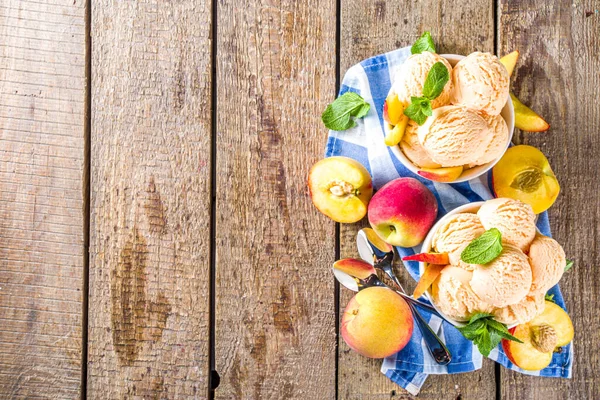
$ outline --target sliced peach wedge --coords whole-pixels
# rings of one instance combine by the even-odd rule
[[[404,115],[404,104],[399,100],[397,94],[392,93],[385,99],[383,110],[383,119],[389,124],[387,133],[384,140],[387,146],[395,146],[399,144],[403,137],[407,125],[409,121],[408,117]]]
[[[515,127],[524,131],[533,132],[540,132],[548,130],[550,126],[544,119],[528,107],[523,104],[514,94],[510,93],[513,105],[515,116]]]
[[[498,163],[494,167],[492,171],[493,188],[497,197],[506,197],[522,201],[530,205],[535,213],[538,214],[548,209],[555,201],[560,191],[560,186],[553,172],[547,159],[541,151],[534,147],[526,145],[517,145],[509,148]]]
[[[574,336],[574,329],[570,317],[561,307],[550,301],[546,301],[543,313],[539,315],[532,320],[524,324],[517,325],[509,330],[509,332],[524,343],[520,343],[503,339],[502,342],[502,347],[509,360],[524,370],[535,371],[543,369],[550,364],[555,349],[566,345],[572,341]]]
[[[449,260],[448,253],[420,253],[412,255],[403,257],[401,261],[416,261],[428,263],[430,264],[445,265],[449,264]]]
[[[311,168],[308,179],[308,184],[312,201],[316,208],[336,222],[345,223],[353,223],[362,219],[367,214],[367,207],[373,193],[371,177],[365,167],[357,161],[346,157],[337,156],[324,159],[318,162]]]
[[[459,178],[465,168],[462,166],[457,166],[453,167],[431,168],[423,168],[417,173],[427,179],[438,182],[451,182]]]
[[[502,63],[505,67],[509,74],[509,76],[511,76],[513,72],[519,57],[519,52],[520,51],[516,50],[500,58],[500,63]]]
[[[417,299],[423,295],[429,288],[437,278],[440,274],[442,270],[447,266],[445,265],[430,264],[425,266],[425,269],[423,274],[419,280],[415,289],[413,293],[413,298]]]
[[[337,270],[342,272],[353,277],[364,279],[368,277],[373,274],[376,274],[374,267],[370,264],[362,260],[351,258],[346,258],[334,262],[333,267],[334,270]]]

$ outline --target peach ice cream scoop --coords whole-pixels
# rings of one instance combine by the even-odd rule
[[[495,307],[504,307],[508,305],[515,304],[522,300],[529,293],[532,282],[532,271],[527,256],[518,248],[508,244],[504,244],[502,253],[496,259],[485,265],[475,265],[472,278],[470,283],[473,290],[481,299]]]
[[[434,64],[441,61],[447,68],[450,74],[453,69],[446,59],[435,53],[425,51],[423,53],[411,55],[401,66],[395,77],[392,89],[397,95],[399,100],[406,105],[411,104],[411,97],[419,97],[423,96],[423,87],[429,71]],[[453,86],[452,80],[448,80],[441,94],[430,103],[433,109],[444,105],[449,104]]]
[[[498,115],[508,100],[509,94],[509,82],[510,76],[508,72],[496,56],[489,53],[474,52],[457,63],[452,71],[452,79],[454,83],[454,90],[452,94],[452,103],[464,105],[470,108],[482,111],[490,115]]]
[[[463,166],[474,163],[483,156],[492,139],[492,135],[489,125],[483,117],[473,110],[460,106],[445,106],[433,110],[432,116],[428,117],[425,123],[418,128],[418,140],[434,162],[445,167]]]
[[[484,302],[473,290],[470,284],[472,277],[472,272],[466,270],[455,266],[446,266],[442,271],[432,286],[432,294],[433,300],[437,307],[446,315],[458,321],[465,321],[469,320],[471,316],[478,312],[488,312],[492,311],[492,307]]]
[[[401,150],[412,163],[419,167],[430,168],[439,168],[442,166],[434,162],[420,143],[417,134],[418,124],[411,120],[408,124],[404,133],[400,146]]]
[[[499,322],[509,325],[528,322],[544,311],[545,301],[545,294],[532,291],[520,301],[515,304],[496,309],[492,313],[495,319]]]
[[[486,121],[491,130],[492,138],[483,154],[473,163],[468,166],[471,167],[488,163],[500,157],[508,146],[509,134],[508,127],[504,118],[500,115],[489,115],[482,113],[481,115]]]
[[[520,201],[506,198],[497,198],[484,203],[477,213],[485,229],[497,228],[502,233],[502,242],[516,246],[523,251],[527,251],[536,234],[535,217],[531,206]]]
[[[460,256],[463,250],[474,240],[484,233],[485,229],[476,214],[468,213],[460,213],[454,215],[443,224],[435,233],[432,240],[432,246],[437,252],[444,253],[448,253],[449,261],[452,265],[459,266],[466,269],[472,269],[472,266],[462,261]]]
[[[531,244],[528,254],[533,276],[532,290],[544,293],[559,282],[564,272],[566,261],[565,253],[561,245],[552,238],[541,235],[537,235]]]

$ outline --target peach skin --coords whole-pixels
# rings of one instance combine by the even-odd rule
[[[415,246],[422,242],[437,216],[438,208],[435,196],[420,182],[413,178],[398,178],[383,186],[372,198],[368,208],[368,217],[370,225],[380,238],[390,244],[395,246],[410,247]]]
[[[442,270],[447,266],[445,265],[430,264],[432,265],[426,265],[423,275],[421,276],[413,293],[413,298],[417,299],[423,295],[429,288],[437,278],[440,274]]]
[[[343,314],[340,329],[342,337],[351,349],[366,357],[375,358],[385,358],[403,349],[411,338],[413,331],[413,319],[412,314],[405,300],[392,290],[382,287],[370,287],[359,292],[350,300]]]
[[[570,317],[561,307],[550,301],[546,301],[544,312],[525,324],[521,324],[508,330],[511,334],[521,340],[523,343],[502,339],[502,346],[505,353],[511,362],[525,370],[533,371],[540,370],[546,367],[550,364],[554,350],[558,347],[565,346],[573,340],[574,334],[574,329]]]
[[[373,274],[376,274],[374,267],[370,264],[362,260],[351,258],[347,258],[336,261],[333,265],[333,268],[345,273],[353,277],[364,279]]]
[[[449,265],[449,258],[448,253],[418,253],[413,255],[403,257],[401,261],[416,261],[439,265]]]
[[[530,205],[535,213],[538,214],[548,209],[555,201],[560,191],[560,186],[553,172],[547,159],[541,151],[534,147],[526,145],[520,145],[509,148],[501,159],[494,167],[492,171],[493,188],[497,197],[506,197],[519,200]]]
[[[373,191],[371,178],[365,167],[357,161],[346,157],[337,156],[320,160],[311,168],[308,179],[308,184],[312,201],[316,208],[336,222],[345,223],[353,223],[362,219],[367,214],[367,207]]]

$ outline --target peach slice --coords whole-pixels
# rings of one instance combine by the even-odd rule
[[[544,119],[528,107],[523,104],[514,94],[510,93],[514,109],[515,119],[515,127],[524,131],[533,132],[540,132],[548,130],[550,126]]]
[[[398,124],[404,116],[404,106],[396,94],[392,93],[386,99],[384,103],[383,114],[384,120],[394,126]]]
[[[390,130],[388,132],[385,136],[384,141],[387,146],[395,146],[399,144],[403,137],[408,123],[410,119],[403,114],[399,122]]]
[[[459,178],[463,171],[463,166],[456,166],[454,167],[432,168],[423,168],[417,173],[427,179],[438,182],[451,182]]]
[[[413,331],[413,318],[409,307],[404,299],[392,290],[382,287],[371,287],[360,291],[351,299],[343,313],[340,329],[341,335],[350,348],[364,356],[372,358],[384,358],[393,354],[404,348],[411,338]]]
[[[426,266],[423,274],[419,280],[415,289],[413,293],[413,298],[417,299],[423,295],[429,288],[437,278],[446,265],[440,265],[432,264]]]
[[[504,65],[509,74],[509,76],[511,76],[513,72],[519,57],[519,52],[520,51],[516,50],[512,52],[502,57],[501,57],[499,61]]]
[[[534,147],[526,145],[519,145],[509,148],[501,159],[494,167],[492,171],[493,188],[497,197],[506,197],[519,200],[530,205],[533,209],[534,213],[538,214],[548,209],[555,201],[560,191],[560,186],[553,172],[547,159],[541,151]]]
[[[402,257],[402,261],[416,261],[439,265],[445,265],[449,264],[449,260],[448,253],[420,253],[409,256]]]
[[[378,236],[376,232],[371,228],[363,228],[362,230],[365,234],[368,240],[376,247],[381,251],[384,252],[389,252],[393,251],[393,247]]]
[[[308,179],[308,184],[312,201],[316,208],[336,222],[347,223],[353,223],[362,219],[367,214],[367,207],[373,193],[371,177],[365,167],[355,160],[345,157],[337,156],[324,159],[318,162],[311,168]]]
[[[556,348],[566,345],[572,341],[574,336],[574,329],[570,317],[561,307],[550,301],[546,301],[544,312],[527,323],[518,325],[508,331],[514,336],[521,340],[523,343],[503,339],[502,342],[503,349],[510,361],[524,370],[534,371],[543,369],[549,365],[551,361],[553,353]]]
[[[351,258],[346,258],[334,262],[333,267],[335,269],[345,273],[353,277],[364,279],[373,274],[376,274],[374,267],[370,264],[362,260]]]

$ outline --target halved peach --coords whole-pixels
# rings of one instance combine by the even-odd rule
[[[534,371],[543,369],[549,365],[552,359],[552,355],[556,348],[566,345],[572,341],[574,336],[574,329],[570,317],[563,309],[553,302],[546,301],[544,312],[525,324],[521,324],[508,330],[511,334],[522,341],[523,343],[503,339],[502,342],[503,349],[510,361],[524,370]]]
[[[445,265],[449,264],[449,260],[448,253],[420,253],[412,255],[403,257],[401,261],[414,261],[425,262],[430,264]]]
[[[538,214],[548,209],[555,201],[560,191],[560,186],[553,172],[547,159],[541,151],[534,147],[526,145],[520,145],[509,148],[499,162],[493,167],[492,174],[494,191],[497,197],[506,197],[522,201],[530,205],[535,213]]]
[[[333,267],[335,269],[345,273],[353,277],[364,279],[371,275],[376,273],[374,267],[370,264],[362,260],[351,258],[346,258],[334,262]]]
[[[346,223],[357,222],[367,214],[367,207],[373,193],[371,177],[365,167],[357,161],[347,157],[336,156],[324,159],[318,162],[311,168],[308,179],[308,184],[312,201],[318,210],[337,222]]]
[[[391,93],[386,99],[384,103],[383,114],[383,118],[389,123],[394,126],[398,124],[404,116],[404,106],[395,93]]]
[[[540,132],[548,130],[550,126],[544,119],[528,107],[523,104],[513,93],[510,93],[513,105],[515,117],[515,127],[524,131],[533,132]]]
[[[426,266],[423,274],[419,280],[415,289],[413,293],[413,298],[417,299],[422,296],[438,277],[443,269],[447,266],[445,265],[441,265],[431,264]]]
[[[457,179],[462,174],[463,170],[463,166],[457,166],[453,167],[431,168],[423,168],[418,171],[418,174],[430,180],[440,182],[451,182]]]
[[[516,50],[512,52],[502,57],[501,57],[499,61],[504,65],[509,74],[509,76],[511,76],[513,72],[517,62],[519,56],[519,52],[520,51]]]
[[[404,115],[402,115],[398,123],[390,130],[388,132],[385,136],[384,141],[387,146],[395,146],[399,144],[403,137],[408,123],[410,119]]]

